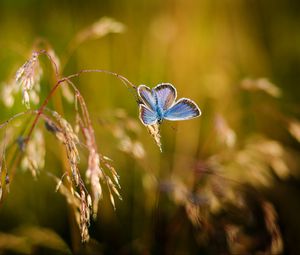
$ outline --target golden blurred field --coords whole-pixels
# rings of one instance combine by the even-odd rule
[[[299,108],[300,88],[300,4],[297,0],[278,1],[264,0],[229,0],[103,1],[0,0],[0,7],[0,124],[0,167],[1,171],[0,230],[0,254],[265,254],[298,254],[300,223],[300,185],[300,112]],[[72,80],[85,100],[94,130],[101,163],[106,155],[119,176],[121,201],[114,195],[115,211],[107,185],[101,181],[103,196],[98,205],[98,212],[89,227],[90,241],[82,243],[76,217],[76,201],[66,201],[66,195],[60,190],[56,192],[56,177],[62,180],[68,193],[72,186],[62,174],[70,172],[68,153],[55,132],[45,128],[45,118],[39,121],[33,134],[31,145],[22,147],[36,113],[22,115],[6,125],[5,120],[26,109],[22,102],[22,90],[14,81],[16,72],[32,55],[32,51],[45,50],[58,66],[60,76],[64,77],[86,69],[103,69],[122,75],[135,85],[145,84],[151,88],[162,82],[172,83],[177,89],[178,97],[192,98],[202,110],[202,116],[193,120],[177,122],[164,122],[161,126],[162,153],[138,117],[138,106],[132,93],[116,76],[103,73],[85,73]],[[76,130],[76,111],[72,89],[65,83],[50,100],[45,113],[55,110]],[[38,109],[56,82],[53,64],[43,53],[39,58],[40,70],[40,91],[36,90],[38,102],[31,102],[31,110]],[[78,135],[80,141],[77,145],[80,155],[79,169],[88,191],[94,200],[92,187],[86,180],[89,146],[84,143],[85,135]]]

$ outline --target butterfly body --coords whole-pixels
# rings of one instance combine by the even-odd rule
[[[177,96],[177,92],[175,88],[172,84],[167,83],[163,83],[158,85],[152,89],[144,85],[140,85],[138,88],[138,94],[141,100],[140,109],[140,119],[144,125],[152,125],[157,123],[160,124],[164,119],[174,121],[191,119],[200,116],[201,112],[199,108],[196,103],[191,100],[186,98],[182,98],[175,102]]]
[[[154,113],[156,113],[157,122],[160,123],[161,123],[164,117],[164,113],[163,109],[159,106],[158,102],[158,98],[155,92],[154,91],[152,92],[155,99]]]

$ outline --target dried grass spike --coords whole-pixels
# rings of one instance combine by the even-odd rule
[[[246,79],[242,81],[241,86],[242,89],[250,91],[263,91],[271,96],[276,98],[280,97],[282,93],[280,89],[274,84],[269,81],[268,79],[264,78],[260,78],[255,80],[251,79]]]
[[[150,134],[154,139],[161,152],[162,152],[161,136],[160,133],[160,126],[159,124],[155,124],[153,125],[148,125],[146,126],[148,130],[148,131]]]
[[[288,130],[291,135],[300,143],[300,121],[292,119],[292,120],[289,121],[288,126]]]
[[[264,212],[265,217],[265,221],[267,229],[269,232],[271,236],[271,244],[269,250],[270,254],[281,254],[283,250],[283,242],[280,230],[278,225],[277,220],[278,217],[275,209],[272,204],[266,201],[262,202],[262,208]]]
[[[29,109],[30,108],[30,95],[34,97],[31,99],[35,102],[39,101],[38,93],[40,89],[40,84],[39,86],[41,75],[42,77],[42,70],[39,64],[38,58],[39,54],[38,52],[33,52],[30,59],[26,62],[23,65],[16,73],[15,79],[22,89],[23,100],[22,101],[25,106]]]
[[[2,84],[2,93],[1,97],[3,102],[5,106],[10,108],[11,107],[14,105],[15,99],[14,97],[17,92],[19,91],[19,87],[15,80],[13,80],[8,83],[6,83]]]
[[[95,39],[100,38],[110,33],[120,33],[124,32],[125,28],[124,24],[113,19],[108,17],[102,17],[97,21],[90,26],[78,33],[77,37],[76,38],[77,44],[78,44],[90,39]]]
[[[45,164],[45,159],[46,151],[44,137],[42,131],[38,128],[34,133],[33,137],[32,138],[27,144],[24,149],[25,149],[25,154],[21,164],[24,170],[25,169],[29,169],[34,177],[36,177],[39,170],[43,169]]]

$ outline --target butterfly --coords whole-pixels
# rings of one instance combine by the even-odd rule
[[[140,85],[137,89],[138,95],[141,100],[139,107],[139,115],[140,119],[144,125],[148,125],[161,124],[163,120],[177,121],[184,120],[188,120],[197,117],[201,115],[201,111],[195,102],[187,98],[181,98],[176,101],[177,93],[176,88],[172,84],[168,83],[162,83],[151,89],[144,85]]]

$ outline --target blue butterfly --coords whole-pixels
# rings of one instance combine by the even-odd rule
[[[164,119],[174,121],[186,120],[190,119],[195,118],[201,115],[201,111],[195,102],[187,98],[182,98],[175,102],[177,96],[177,92],[175,88],[172,84],[166,83],[158,84],[158,85],[152,89],[144,85],[140,85],[137,89],[138,94],[142,102],[139,107],[140,113],[139,115],[140,119],[144,125],[153,125],[157,123],[160,124]]]

